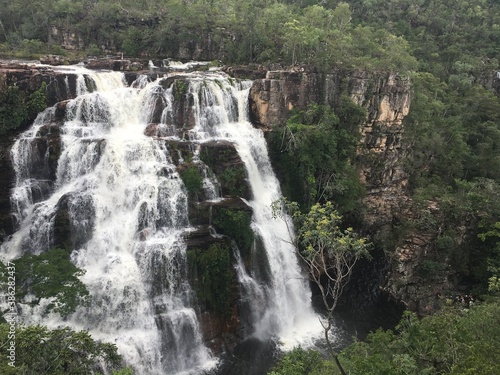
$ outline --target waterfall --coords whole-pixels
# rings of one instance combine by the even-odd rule
[[[11,258],[27,253],[39,253],[50,248],[55,213],[61,201],[66,200],[70,219],[78,234],[91,228],[90,239],[74,249],[71,256],[72,261],[86,272],[82,279],[93,299],[90,308],[81,307],[64,323],[55,315],[43,319],[35,309],[25,312],[25,323],[42,323],[51,326],[68,325],[75,329],[86,329],[96,338],[115,343],[126,361],[134,366],[138,374],[174,374],[209,367],[214,363],[208,350],[203,344],[195,311],[192,305],[192,293],[186,277],[186,258],[183,231],[187,224],[187,195],[168,152],[164,145],[144,135],[151,91],[146,84],[142,90],[126,87],[122,73],[94,73],[87,74],[97,89],[91,93],[86,89],[84,76],[78,78],[78,97],[68,103],[64,124],[61,129],[62,152],[59,158],[54,189],[47,199],[35,203],[28,194],[20,194],[34,180],[30,165],[34,162],[29,151],[40,127],[50,122],[50,113],[40,115],[32,128],[21,136],[12,149],[17,178],[14,196],[21,223],[18,231],[2,249]]]
[[[61,147],[56,169],[51,163],[48,151],[44,153],[37,149],[40,131],[55,121],[55,106],[41,113],[31,128],[19,137],[11,150],[17,179],[11,198],[19,229],[0,249],[3,260],[12,260],[24,254],[38,254],[52,247],[56,214],[64,205],[71,227],[73,249],[70,257],[76,266],[86,271],[81,279],[92,296],[90,307],[80,307],[64,321],[55,314],[42,315],[40,307],[24,307],[22,318],[25,324],[43,324],[53,328],[62,325],[88,330],[94,338],[116,344],[121,355],[140,375],[199,373],[214,366],[216,361],[208,348],[204,345],[196,312],[195,299],[188,278],[185,232],[189,230],[187,191],[177,171],[174,158],[181,159],[169,151],[165,138],[178,139],[171,113],[174,100],[172,88],[164,89],[159,83],[161,79],[151,82],[144,75],[128,87],[122,73],[84,71],[77,79],[77,97],[67,103],[64,124],[60,127]],[[290,235],[284,222],[272,219],[271,203],[281,196],[279,184],[272,170],[262,132],[252,127],[247,116],[249,82],[234,82],[218,72],[201,75],[185,75],[189,82],[187,93],[193,97],[194,126],[186,134],[194,145],[217,139],[233,143],[247,170],[252,196],[248,203],[253,210],[252,227],[267,256],[271,279],[263,280],[251,269],[247,269],[237,253],[235,265],[243,297],[254,302],[250,304],[254,337],[278,340],[285,347],[309,343],[321,330],[317,316],[312,311],[308,286],[290,242]],[[164,136],[157,139],[144,134],[159,100],[166,106],[158,120]],[[219,200],[218,184],[202,164],[203,186],[209,200]]]
[[[252,228],[263,245],[269,262],[271,281],[266,283],[246,270],[241,260],[237,262],[237,272],[244,292],[250,300],[260,301],[251,305],[256,337],[265,340],[271,338],[278,339],[283,348],[290,348],[300,344],[308,346],[321,330],[318,318],[312,310],[308,283],[301,271],[292,241],[291,234],[284,221],[273,219],[271,204],[281,197],[280,185],[271,167],[263,132],[253,127],[248,118],[248,93],[252,82],[235,83],[217,76],[207,77],[191,80],[190,89],[194,99],[196,126],[191,133],[192,138],[199,141],[224,140],[233,143],[246,168],[253,197],[249,203],[253,211]]]

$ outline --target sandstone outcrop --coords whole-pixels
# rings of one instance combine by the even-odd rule
[[[389,244],[387,239],[393,236],[401,222],[416,220],[416,209],[408,191],[408,174],[404,167],[404,162],[410,151],[403,141],[404,131],[403,119],[409,113],[411,98],[411,85],[409,80],[389,72],[376,72],[337,70],[327,74],[321,73],[310,67],[296,67],[287,70],[269,71],[264,79],[255,80],[250,92],[251,115],[255,125],[267,130],[284,125],[292,109],[306,109],[309,104],[326,104],[335,110],[341,96],[346,94],[355,103],[365,108],[367,117],[359,129],[361,139],[358,148],[357,164],[360,178],[367,190],[362,202],[364,211],[362,215],[363,226],[384,251],[385,266],[379,265],[388,272],[379,282],[378,288],[388,293],[390,298],[403,302],[407,307],[422,314],[429,313],[438,294],[454,287],[453,275],[445,268],[434,270],[432,277],[425,276],[425,264],[433,265],[436,254],[433,244],[438,234],[438,227],[407,231],[400,242]],[[429,202],[429,208],[423,211],[439,221],[439,209]],[[447,259],[441,259],[443,265]]]
[[[291,109],[304,109],[311,103],[325,103],[335,109],[342,95],[348,95],[353,101],[366,109],[367,118],[359,129],[361,140],[358,150],[359,175],[366,187],[364,221],[365,227],[375,238],[394,229],[394,225],[402,218],[411,216],[411,200],[406,192],[408,176],[403,168],[403,163],[408,151],[402,142],[404,133],[403,120],[408,113],[411,99],[410,82],[394,74],[339,70],[324,75],[310,67],[267,72],[261,67],[254,72],[248,67],[226,68],[229,74],[239,78],[256,78],[249,94],[252,120],[256,126],[267,129],[284,124]],[[188,89],[188,83],[182,75],[174,75],[163,79],[160,87],[165,90],[173,86],[175,101],[169,114],[168,126],[164,125],[163,117],[167,104],[159,93],[152,104],[154,108],[144,134],[164,143],[178,172],[193,166],[200,173],[214,174],[219,181],[223,199],[217,202],[208,200],[203,192],[197,192],[190,197],[189,220],[195,228],[185,235],[188,248],[202,251],[221,241],[213,236],[215,215],[220,214],[219,222],[228,210],[245,217],[250,214],[249,208],[241,198],[250,199],[246,173],[233,145],[227,142],[206,143],[201,145],[168,138],[176,134],[182,140],[194,124],[192,109],[193,101]],[[46,173],[45,180],[53,181],[60,144],[58,129],[64,118],[67,101],[76,96],[76,75],[70,72],[28,64],[1,63],[0,76],[9,85],[16,85],[27,92],[35,92],[44,81],[47,85],[46,96],[48,106],[56,105],[52,124],[41,128],[34,143],[41,154],[52,156],[42,170]],[[428,306],[436,291],[449,285],[448,276],[444,270],[434,281],[424,280],[416,270],[418,264],[432,248],[431,244],[437,234],[430,232],[409,233],[403,242],[384,260],[389,273],[380,286],[393,297],[406,303],[410,308],[417,309]],[[241,325],[238,321],[237,295],[231,295],[231,322],[226,324],[219,314],[206,308],[200,311],[205,337],[215,349],[232,346],[237,340]],[[0,227],[4,228],[3,236],[11,234],[13,230],[9,198],[14,176],[10,162],[9,150],[17,133],[13,132],[1,140],[0,189]],[[74,198],[69,196],[61,200],[56,219],[55,238],[57,245],[64,246],[71,238],[79,244],[85,241],[85,233],[91,232],[91,220],[86,228],[72,228],[68,219],[68,206]],[[95,68],[134,70],[136,65],[113,61],[94,63]],[[132,83],[141,72],[125,72],[127,82]],[[147,238],[146,228],[142,228],[137,238]],[[152,78],[158,78],[159,72],[147,71]],[[83,234],[78,237],[72,236],[75,230]],[[221,225],[217,230],[222,233],[224,229]],[[52,186],[48,184],[45,188],[50,190]],[[140,68],[145,68],[144,61]]]
[[[285,124],[289,113],[293,109],[305,109],[312,103],[326,104],[335,109],[339,102],[341,95],[348,95],[357,104],[365,108],[368,115],[360,129],[361,139],[358,152],[360,157],[360,177],[366,188],[365,202],[367,210],[365,221],[372,228],[390,224],[394,215],[408,199],[405,193],[408,178],[401,167],[405,152],[401,144],[403,131],[402,120],[408,114],[410,106],[410,82],[392,73],[371,73],[363,71],[349,71],[338,70],[329,74],[321,74],[310,68],[305,67],[287,71],[269,71],[265,79],[255,81],[250,91],[251,114],[256,125],[267,129]]]

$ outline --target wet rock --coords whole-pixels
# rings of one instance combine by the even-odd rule
[[[223,141],[211,141],[202,144],[200,148],[200,158],[213,172],[221,185],[222,195],[225,197],[241,197],[247,199],[251,199],[251,190],[249,186],[247,173],[244,165],[234,146],[231,142]]]
[[[110,59],[106,58],[104,59],[97,59],[89,60],[85,62],[85,66],[87,69],[100,70],[126,71],[135,71],[144,70],[148,65],[148,60],[115,59]]]
[[[59,55],[55,55],[49,54],[51,55],[47,55],[43,56],[39,59],[42,64],[53,65],[51,66],[66,65],[72,65],[76,64],[80,61],[76,59],[72,59],[64,56]]]
[[[69,102],[69,100],[65,100],[65,101],[58,102],[56,105],[56,107],[53,120],[56,121],[60,122],[64,121],[64,120],[66,116],[67,105]]]
[[[14,218],[11,214],[11,208],[10,197],[11,189],[13,186],[15,177],[10,155],[10,148],[13,141],[12,136],[0,137],[0,229],[0,242],[7,236],[13,233],[14,229]]]
[[[54,220],[54,227],[51,247],[71,249],[78,249],[90,239],[94,228],[94,220],[95,214],[92,197],[90,195],[74,194],[67,194],[61,197],[57,205],[57,209]],[[73,213],[78,212],[78,217]]]
[[[191,129],[195,126],[195,119],[193,111],[194,99],[189,91],[189,81],[185,76],[175,75],[160,80],[159,83],[165,90],[172,89],[173,101],[171,111],[165,114],[164,118],[164,122],[169,125],[173,125],[180,130],[185,131]]]
[[[144,132],[145,135],[151,137],[166,137],[175,136],[177,132],[176,133],[176,129],[172,127],[174,126],[169,126],[164,124],[152,123],[147,126]]]
[[[268,69],[262,65],[257,65],[253,66],[249,65],[245,65],[243,66],[228,66],[223,68],[222,70],[233,78],[254,80],[261,79],[265,79]]]
[[[196,225],[211,225],[214,211],[221,208],[240,211],[242,210],[251,213],[251,209],[246,202],[245,202],[240,198],[228,198],[218,201],[203,201],[195,204],[190,207],[189,214],[189,220],[191,224]]]

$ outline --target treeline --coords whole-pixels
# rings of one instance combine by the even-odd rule
[[[452,267],[452,272],[468,279],[472,286],[485,287],[487,278],[500,272],[492,264],[500,263],[491,240],[481,241],[478,236],[494,227],[500,220],[500,82],[498,75],[500,52],[500,2],[489,0],[351,0],[346,1],[208,0],[168,0],[135,2],[127,0],[106,1],[102,0],[0,0],[0,53],[11,54],[70,53],[61,47],[61,41],[92,55],[121,52],[128,56],[174,57],[220,59],[225,63],[312,64],[324,70],[338,66],[362,69],[391,70],[410,76],[413,87],[412,110],[405,120],[406,168],[410,177],[410,193],[415,201],[414,218],[396,223],[391,238],[384,239],[383,247],[390,252],[409,232],[440,228],[424,270],[429,274]],[[281,155],[282,165],[292,164],[297,154],[304,168],[293,172],[302,174],[302,185],[290,190],[290,198],[310,206],[317,199],[326,197],[341,202],[340,210],[349,211],[362,192],[357,179],[352,133],[339,133],[349,127],[348,120],[319,121],[313,130],[307,120],[292,116],[290,130],[297,141],[290,145],[290,155]],[[3,105],[3,127],[9,127],[4,118],[24,117],[26,110],[11,115]],[[309,148],[307,143],[315,139],[326,140],[324,149]],[[428,213],[429,202],[440,208],[439,215]],[[328,189],[313,189],[313,185],[324,180]],[[7,103],[15,92],[3,95]],[[291,172],[286,178],[296,180]]]
[[[486,303],[467,309],[452,304],[438,314],[419,319],[412,313],[407,312],[395,330],[378,330],[369,334],[364,342],[356,341],[341,352],[339,358],[345,372],[352,375],[420,375],[443,374],[464,375],[468,374],[483,375],[497,374],[500,370],[500,365],[497,348],[500,343],[500,305],[497,299],[492,299]],[[330,375],[341,374],[333,360],[324,360],[318,351],[296,348],[282,358],[268,375]]]
[[[491,0],[410,0],[288,1],[266,0],[229,1],[215,0],[168,0],[135,2],[127,0],[18,0],[12,1],[0,0],[0,41],[3,53],[21,48],[30,53],[42,53],[48,51],[47,44],[51,44],[54,52],[64,52],[58,45],[63,35],[76,47],[93,53],[122,52],[131,56],[143,55],[173,57],[183,54],[196,55],[195,49],[202,49],[205,58],[219,58],[228,63],[268,62],[297,63],[313,63],[320,66],[338,64],[370,68],[397,69],[404,71],[415,68],[433,73],[440,78],[454,76],[454,80],[463,81],[498,68],[500,33],[500,4]]]
[[[180,57],[222,60],[226,63],[250,63],[313,64],[327,68],[337,65],[376,69],[390,69],[404,72],[417,68],[416,60],[411,56],[408,43],[404,39],[389,32],[383,27],[366,26],[353,21],[349,5],[344,2],[329,2],[305,4],[270,0],[231,1],[213,0],[173,0],[134,2],[126,0],[112,1],[96,0],[43,0],[33,1],[21,0],[11,1],[1,0],[0,29],[0,41],[4,55],[10,51],[23,50],[28,53],[65,52],[60,46],[62,42],[92,54],[111,52],[122,52],[128,56]]]
[[[377,27],[383,26],[386,30],[407,40],[411,47],[413,55],[417,58],[420,71],[427,71],[439,78],[458,84],[476,80],[484,74],[489,77],[491,70],[499,69],[500,49],[500,4],[494,0],[350,0],[354,21]]]

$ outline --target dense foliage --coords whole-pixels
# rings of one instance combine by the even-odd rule
[[[329,107],[322,105],[311,105],[306,111],[297,111],[291,115],[285,127],[274,129],[268,137],[272,160],[282,183],[285,195],[291,200],[297,202],[305,212],[316,202],[335,201],[340,213],[352,212],[363,190],[353,163],[356,155],[356,148],[359,140],[355,129],[366,117],[365,109],[356,105],[347,97],[343,96],[336,114]]]
[[[413,313],[406,313],[395,330],[378,330],[370,334],[364,342],[355,342],[340,353],[339,359],[347,372],[353,375],[403,374],[408,375],[445,374],[464,375],[468,374],[487,375],[499,373],[500,367],[496,348],[500,345],[500,302],[494,299],[489,302],[466,309],[456,306],[450,306],[440,312],[419,320]],[[270,375],[308,375],[337,374],[338,370],[332,362],[323,360],[318,352],[297,348],[283,358]]]
[[[200,173],[197,166],[194,164],[190,164],[190,165],[182,169],[179,173],[188,192],[190,196],[194,196],[201,191],[203,182],[203,178]]]
[[[151,56],[176,57],[181,49],[191,54],[200,48],[210,50],[203,58],[218,58],[228,62],[282,62],[286,64],[309,63],[327,67],[337,64],[370,68],[390,68],[405,71],[414,69],[417,65],[415,58],[409,54],[409,45],[404,39],[388,32],[384,27],[376,27],[353,23],[349,5],[343,1],[303,6],[299,3],[270,0],[229,1],[213,0],[165,0],[158,2],[140,2],[100,0],[96,1],[84,0],[73,1],[61,0],[16,1],[12,2],[1,0],[0,5],[3,11],[0,17],[0,40],[4,50],[21,49],[28,53],[65,52],[57,45],[63,35],[72,36],[74,46],[85,49],[90,53],[102,53],[107,50],[124,52],[128,57],[143,54]]]
[[[18,326],[15,331],[15,367],[8,366],[7,350],[1,350],[0,355],[0,373],[7,375],[84,375],[93,373],[98,374],[102,366],[106,367],[108,371],[117,370],[112,372],[113,375],[133,375],[133,370],[121,368],[122,359],[117,353],[117,347],[113,344],[97,342],[85,331],[76,332],[66,327],[52,330],[42,326],[30,326],[26,327]],[[10,343],[9,330],[10,326],[5,323],[0,325],[0,343]]]
[[[23,326],[18,320],[16,311],[19,307],[19,303],[38,304],[44,299],[42,314],[53,312],[65,317],[78,307],[88,302],[89,294],[85,286],[78,278],[85,273],[71,263],[68,251],[61,249],[52,249],[39,255],[24,255],[7,266],[0,262],[0,286],[4,289],[15,290],[12,302],[9,298],[9,308],[0,319],[0,342],[3,349],[0,353],[0,373],[14,375],[32,375],[44,374],[48,375],[71,374],[76,375],[93,373],[98,374],[103,370],[114,375],[133,375],[133,369],[123,367],[122,358],[118,355],[116,345],[94,340],[87,331],[76,332],[67,327],[52,330],[41,325]],[[15,362],[10,356],[9,346],[15,348]],[[15,366],[8,365],[14,362]]]
[[[78,268],[70,261],[69,254],[66,250],[60,249],[52,249],[39,255],[26,255],[15,261],[16,273],[16,291],[18,300],[34,305],[39,304],[42,299],[47,299],[50,301],[46,306],[46,313],[53,311],[64,317],[73,312],[78,306],[87,304],[89,297],[89,292],[79,278],[85,273]]]
[[[10,130],[15,129],[22,125],[25,125],[34,120],[37,114],[46,108],[46,99],[45,94],[46,88],[46,84],[43,82],[39,89],[30,94],[25,92],[14,85],[11,86],[6,84],[0,76],[0,135],[4,134]]]
[[[224,315],[229,313],[230,293],[235,282],[234,277],[234,272],[231,266],[231,248],[225,243],[216,243],[211,245],[208,249],[192,249],[188,251],[188,257],[191,267],[191,273],[195,275],[194,288],[200,303],[207,309],[218,313]]]
[[[213,224],[218,233],[224,234],[234,240],[241,252],[245,253],[249,253],[255,238],[254,234],[251,228],[251,215],[248,211],[238,210],[234,210],[223,208],[216,208],[213,217]]]

